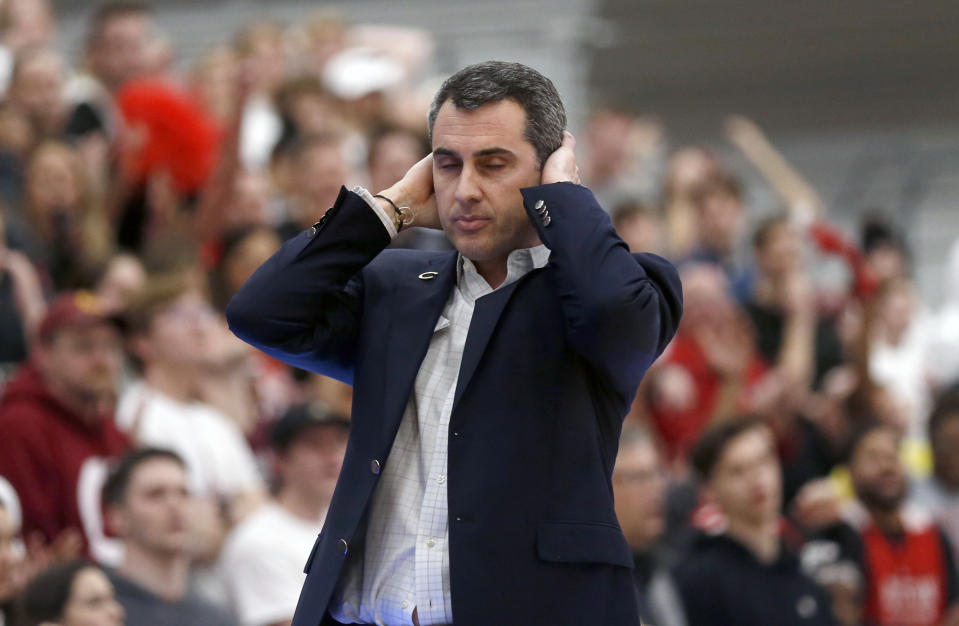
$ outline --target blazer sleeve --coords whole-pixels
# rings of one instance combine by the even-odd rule
[[[313,226],[288,241],[250,277],[227,305],[226,315],[230,328],[239,338],[272,356],[293,366],[330,376],[352,384],[355,346],[362,303],[363,283],[361,270],[390,243],[389,234],[377,215],[362,198],[342,188],[334,206]]]
[[[572,183],[557,183],[522,189],[524,205],[543,242],[551,251],[550,262],[563,309],[567,338],[571,345],[597,373],[630,402],[645,371],[662,352],[675,333],[682,312],[682,290],[676,269],[666,260],[652,254],[631,254],[627,246],[617,235],[609,217],[599,205],[589,189]]]

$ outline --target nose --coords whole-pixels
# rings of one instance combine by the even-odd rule
[[[455,199],[462,205],[468,206],[478,201],[481,196],[481,190],[475,179],[476,175],[474,169],[465,163],[462,168],[459,176],[454,194]]]

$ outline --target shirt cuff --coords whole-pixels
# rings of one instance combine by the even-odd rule
[[[397,231],[393,221],[389,215],[366,188],[361,186],[357,186],[350,190],[362,198],[371,208],[376,214],[387,230],[391,239],[397,237]]]

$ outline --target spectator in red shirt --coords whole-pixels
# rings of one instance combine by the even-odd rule
[[[692,263],[682,267],[681,276],[684,287],[684,315],[677,333],[658,365],[649,392],[651,418],[671,461],[681,461],[709,423],[719,422],[746,411],[750,394],[768,368],[756,350],[749,321],[729,294],[727,279],[719,267],[703,263]]]
[[[906,472],[899,457],[900,433],[893,427],[879,422],[862,427],[850,446],[849,470],[858,501],[844,513],[845,521],[827,529],[804,547],[803,562],[823,583],[830,584],[842,568],[854,571],[861,582],[860,623],[869,626],[926,626],[959,624],[959,579],[949,541],[927,511],[904,503],[907,490]]]
[[[119,456],[128,448],[128,439],[116,428],[113,418],[113,408],[122,359],[121,336],[114,323],[102,313],[94,296],[85,292],[67,292],[53,303],[39,327],[38,340],[27,363],[19,369],[7,386],[0,404],[0,429],[4,451],[0,458],[0,474],[8,479],[20,497],[23,517],[22,524],[24,536],[30,540],[38,533],[46,542],[53,542],[65,534],[82,533],[82,544],[88,553],[100,556],[94,543],[104,541],[99,503],[100,486],[106,473],[108,459]]]

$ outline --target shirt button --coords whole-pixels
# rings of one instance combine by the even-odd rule
[[[431,548],[435,546],[435,541],[432,539],[428,539],[426,542],[427,547]]]
[[[340,540],[339,538],[339,543],[342,547],[344,556],[348,551],[348,543],[345,539],[341,538]]]
[[[404,600],[401,604],[401,607],[404,609],[408,609],[410,604],[408,601]]]
[[[446,480],[446,479],[445,475],[439,475],[436,480],[438,484],[444,484]]]
[[[379,475],[381,470],[381,466],[380,462],[376,459],[372,459],[371,464],[371,472],[375,475]]]

